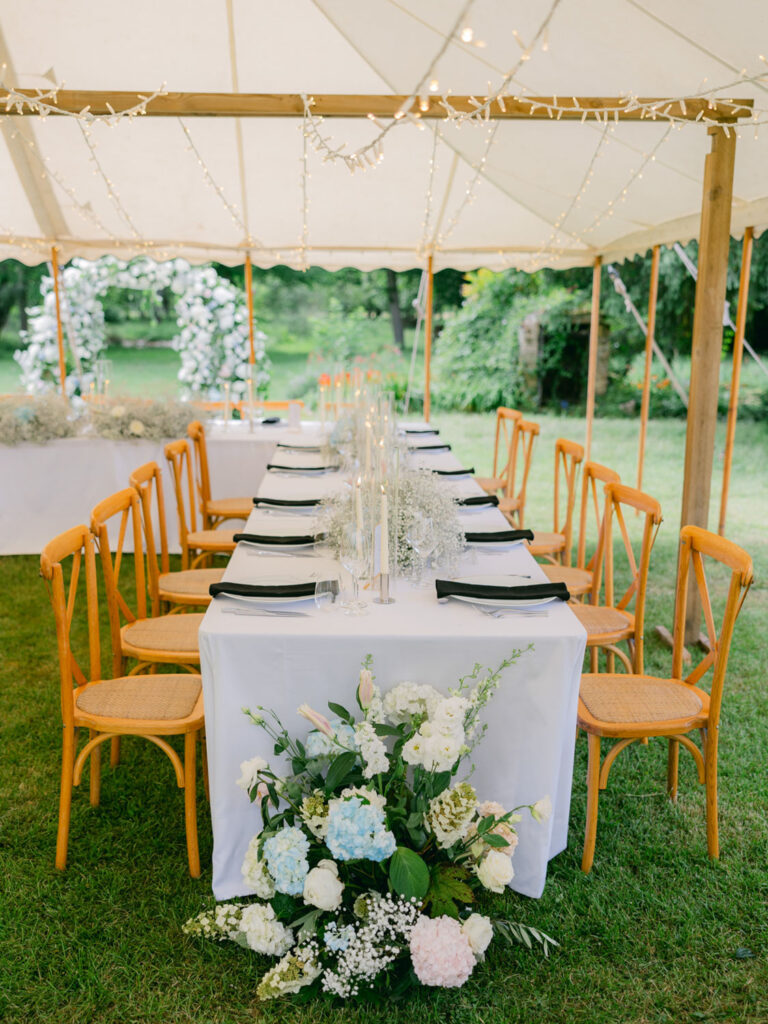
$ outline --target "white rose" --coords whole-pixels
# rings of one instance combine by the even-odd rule
[[[140,436],[144,434],[146,429],[144,423],[137,419],[135,419],[130,422],[128,429],[130,434],[136,436]]]
[[[116,405],[111,408],[110,415],[115,418],[119,418],[125,415],[126,411],[125,407],[121,405]]]
[[[305,879],[303,894],[304,902],[325,911],[335,910],[341,904],[344,885],[338,878],[336,864],[333,871],[327,866],[318,866],[309,871]],[[327,860],[323,864],[328,865]]]
[[[506,886],[514,876],[514,871],[510,858],[500,851],[492,848],[480,863],[476,869],[477,876],[484,887],[496,893],[503,893]]]
[[[258,774],[268,767],[268,762],[261,757],[257,756],[252,759],[241,763],[240,769],[242,774],[237,781],[237,785],[248,793],[258,781]]]
[[[532,817],[538,822],[544,822],[552,815],[552,804],[551,799],[548,795],[539,800],[532,806],[531,811]]]
[[[462,931],[468,940],[473,953],[478,959],[482,958],[484,953],[493,938],[493,928],[489,918],[474,912],[462,925]]]

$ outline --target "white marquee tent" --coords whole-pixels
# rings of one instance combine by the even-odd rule
[[[4,116],[0,122],[0,256],[35,263],[48,258],[54,241],[63,259],[109,253],[242,263],[248,250],[255,265],[271,264],[405,268],[424,265],[426,252],[434,252],[434,268],[588,266],[598,253],[611,261],[698,234],[707,130],[704,123],[671,124],[647,108],[646,120],[581,119],[582,97],[629,97],[699,98],[739,98],[755,102],[739,124],[731,231],[768,224],[768,123],[768,76],[763,51],[768,51],[768,5],[750,0],[608,0],[303,0],[161,0],[67,0],[0,0],[0,79],[7,88],[92,91],[81,104],[122,91],[147,95],[166,89],[147,109],[194,109],[196,96],[211,108],[211,94],[265,94],[282,97],[295,116],[143,116],[110,125],[71,117]],[[363,97],[416,96],[429,96],[433,115],[443,95],[484,99],[504,86],[506,96],[548,96],[552,115],[497,121],[510,100],[491,103],[494,117],[488,122],[403,117],[381,140],[382,163],[351,175],[343,160],[325,159],[312,142],[313,125],[299,116],[307,97],[357,96],[362,113],[376,111]],[[317,129],[330,147],[348,154],[373,141],[392,118],[327,117]],[[694,105],[673,108],[692,119]]]

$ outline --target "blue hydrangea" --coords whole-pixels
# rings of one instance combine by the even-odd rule
[[[344,800],[333,800],[330,804],[326,843],[334,858],[343,861],[359,859],[366,859],[381,862],[392,855],[396,847],[394,835],[387,829],[383,810],[370,803],[363,802],[360,797],[355,796]]]
[[[278,833],[265,841],[263,851],[268,870],[274,881],[276,891],[291,895],[303,894],[304,882],[309,869],[307,855],[309,848],[309,841],[301,829],[296,827],[283,827]]]
[[[329,758],[341,752],[337,743],[318,730],[314,730],[309,733],[305,742],[306,753],[309,758]],[[347,723],[338,718],[332,718],[330,722],[339,743],[350,749],[356,749],[356,741],[354,729]]]
[[[324,943],[327,948],[334,952],[345,951],[356,934],[353,925],[346,925],[339,928],[336,921],[332,921],[326,927],[324,933]]]

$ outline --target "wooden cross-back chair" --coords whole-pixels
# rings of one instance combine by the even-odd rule
[[[196,808],[196,741],[204,726],[201,676],[185,674],[103,677],[100,640],[97,573],[93,537],[87,526],[80,525],[54,538],[41,553],[41,574],[47,585],[56,623],[63,729],[63,739],[58,826],[55,865],[60,871],[66,867],[73,786],[80,785],[84,764],[90,757],[90,804],[97,806],[100,800],[101,774],[100,753],[102,744],[129,735],[142,736],[159,747],[171,759],[178,787],[185,790],[185,819],[189,872],[194,877],[200,876]],[[73,623],[84,617],[87,624],[87,665],[79,663],[73,651],[71,637]],[[166,737],[184,736],[184,757],[183,762]],[[77,754],[78,730],[88,730],[88,741]],[[71,563],[68,586],[63,563]]]
[[[489,494],[495,494],[500,491],[506,491],[511,469],[512,477],[514,477],[514,465],[510,465],[514,460],[516,453],[515,423],[522,418],[522,412],[506,407],[499,407],[496,412],[496,418],[492,475],[488,477],[475,477],[476,482]]]
[[[684,746],[694,757],[700,783],[706,787],[707,846],[710,858],[719,857],[717,774],[720,716],[725,678],[734,625],[753,579],[752,561],[748,553],[732,542],[699,527],[685,526],[681,531],[674,619],[674,640],[671,678],[641,675],[586,674],[582,676],[578,712],[578,725],[587,732],[589,747],[587,816],[582,868],[587,873],[592,866],[596,841],[599,791],[605,789],[612,764],[620,752],[633,743],[655,737],[668,739],[667,789],[672,801],[677,799],[679,747]],[[683,676],[685,620],[691,566],[701,601],[711,650],[687,675]],[[717,631],[706,576],[704,560],[708,558],[732,570],[719,632]],[[601,764],[601,737],[617,740]],[[713,672],[709,694],[697,685],[711,668]],[[689,734],[699,730],[701,747],[695,744]]]
[[[523,528],[528,479],[530,472],[534,442],[540,431],[538,423],[520,418],[514,422],[512,446],[514,451],[509,461],[505,488],[498,506],[513,527]]]
[[[152,615],[156,616],[167,609],[172,613],[180,612],[191,606],[207,606],[211,600],[209,588],[212,583],[219,582],[224,572],[224,568],[211,568],[171,571],[167,537],[162,472],[156,462],[149,462],[139,467],[130,475],[129,482],[139,493],[142,507],[142,519],[146,544],[148,588],[152,607]],[[158,553],[154,527],[157,521],[160,549]]]
[[[91,526],[100,554],[112,637],[113,675],[125,675],[127,659],[136,659],[136,664],[128,674],[135,675],[160,663],[178,665],[193,673],[199,665],[198,629],[202,621],[202,613],[148,617],[147,592],[139,493],[132,487],[115,493],[95,506],[91,514]],[[129,523],[131,527],[134,551],[131,557],[135,576],[134,585],[121,586],[121,574],[124,564],[124,547]],[[110,544],[110,524],[117,535]]]
[[[609,468],[597,463],[589,461],[583,465],[579,525],[579,532],[577,542],[577,566],[544,564],[540,567],[551,582],[562,582],[566,584],[572,597],[585,595],[591,590],[597,547],[602,528],[603,515],[605,507],[604,486],[609,483],[620,483],[619,474]],[[591,521],[595,522],[595,548],[589,560],[586,559],[587,533]]]
[[[606,484],[605,489],[605,508],[596,556],[589,604],[573,604],[572,609],[586,630],[592,671],[597,672],[599,649],[606,650],[607,672],[612,673],[615,667],[615,656],[619,657],[628,672],[643,673],[643,637],[646,591],[651,552],[662,518],[660,505],[656,499],[636,489],[620,484]],[[629,583],[621,595],[616,595],[614,567],[614,520],[617,526],[629,570]],[[624,509],[633,509],[642,515],[642,533],[637,558],[630,536]],[[616,645],[623,641],[627,641],[631,658]],[[628,609],[634,600],[634,612]],[[601,589],[604,600],[600,602]]]
[[[196,569],[204,562],[209,561],[214,554],[231,554],[235,549],[234,531],[219,529],[197,529],[194,473],[190,446],[187,440],[181,439],[167,444],[163,449],[171,471],[176,502],[180,544],[182,549],[182,566],[183,570]],[[251,498],[250,503],[252,509],[254,504]]]
[[[560,562],[566,566],[571,566],[573,525],[573,517],[579,469],[584,457],[584,448],[579,444],[560,437],[555,443],[554,478],[554,501],[553,532],[534,531],[534,539],[527,545],[533,557],[545,557],[554,563]],[[565,506],[563,511],[563,493],[565,498]]]
[[[204,425],[196,419],[188,424],[187,433],[193,444],[196,465],[195,482],[199,509],[204,530],[213,529],[229,519],[247,519],[253,508],[253,497],[242,497],[213,499],[211,494],[210,471]]]

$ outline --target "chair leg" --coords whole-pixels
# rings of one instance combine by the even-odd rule
[[[615,673],[615,652],[609,648],[606,651],[606,669],[607,673],[611,674]]]
[[[600,764],[600,737],[589,732],[588,737],[587,803],[585,837],[581,868],[584,873],[589,873],[593,864],[596,841],[598,811]]]
[[[113,768],[119,765],[121,753],[121,736],[114,736],[110,743],[110,766]]]
[[[95,807],[99,806],[100,798],[101,766],[101,745],[94,748],[90,756],[89,786],[90,804]],[[89,732],[89,739],[93,739],[97,734],[96,730],[91,729]]]
[[[73,775],[75,746],[74,729],[65,726],[63,730],[62,764],[61,769],[59,812],[55,861],[55,866],[59,871],[66,868],[73,782]]]
[[[590,672],[594,674],[599,671],[599,650],[596,646],[592,646],[589,648],[590,664]]]
[[[196,878],[201,874],[198,843],[196,804],[196,746],[197,732],[185,733],[184,788],[185,810],[185,822],[189,869],[191,877]]]
[[[714,859],[719,859],[718,795],[717,788],[717,730],[707,729],[707,736],[705,766],[706,791],[707,843],[709,856]]]
[[[678,782],[679,744],[678,739],[670,738],[668,742],[667,792],[670,798],[673,802],[677,802]]]

